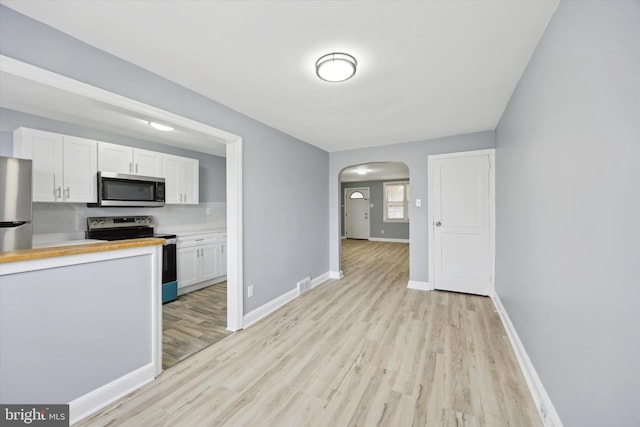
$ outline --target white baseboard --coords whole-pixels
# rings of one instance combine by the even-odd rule
[[[101,387],[86,394],[76,399],[69,403],[70,417],[70,425],[74,424],[87,417],[124,396],[154,380],[155,376],[155,369],[154,364],[150,363]]]
[[[341,236],[341,239],[346,239],[346,236]]]
[[[299,296],[298,288],[295,288],[250,312],[243,316],[243,322],[244,328],[246,328],[260,320],[278,309]],[[331,272],[327,272],[312,279],[310,289],[314,288],[332,278],[331,276]]]
[[[411,289],[427,291],[430,291],[434,289],[432,285],[431,286],[429,282],[415,281],[409,280],[408,283],[407,288]]]
[[[504,326],[529,389],[541,419],[545,427],[562,427],[563,425],[556,410],[539,377],[514,326],[509,317],[498,295],[494,290],[490,296],[494,304]]]
[[[329,271],[329,278],[332,279],[342,279],[344,276],[342,270],[338,271]]]
[[[325,273],[311,280],[311,289],[312,289],[327,281],[331,279],[330,271]]]
[[[372,241],[384,242],[403,243],[409,243],[409,239],[386,238],[373,238],[371,237],[367,240]]]
[[[179,296],[195,291],[217,284],[227,280],[227,276],[225,274],[224,276],[220,276],[210,280],[203,282],[198,283],[181,288],[178,288],[177,294]]]
[[[245,329],[278,309],[298,296],[298,288],[293,289],[244,315],[243,320],[243,326]]]

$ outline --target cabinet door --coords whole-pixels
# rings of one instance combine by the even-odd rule
[[[226,242],[222,242],[218,244],[218,276],[227,275],[227,246]]]
[[[97,201],[97,142],[92,140],[69,136],[64,136],[63,169],[63,177],[64,188],[62,192],[64,201],[67,202],[81,202],[91,203]]]
[[[183,169],[182,176],[183,185],[181,185],[184,196],[183,197],[183,203],[190,204],[199,204],[199,163],[197,159],[182,158]]]
[[[133,149],[134,165],[133,173],[137,175],[156,177],[162,177],[162,157],[160,153],[141,149]]]
[[[200,281],[204,281],[218,277],[218,244],[207,244],[199,246],[200,274]]]
[[[172,155],[163,155],[163,176],[165,179],[165,203],[170,204],[177,204],[181,203],[179,187],[179,166],[180,158]]]
[[[180,248],[177,249],[177,269],[178,287],[181,288],[191,285],[199,281],[199,247],[195,246],[194,247]]]
[[[109,143],[101,142],[98,145],[98,169],[101,171],[129,174],[133,173],[133,148]]]
[[[31,129],[22,128],[15,131],[15,156],[32,160],[32,201],[37,202],[51,202],[62,201],[63,171],[63,135]]]

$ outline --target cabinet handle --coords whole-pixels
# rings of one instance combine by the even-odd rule
[[[68,199],[69,197],[70,199],[70,187],[67,187],[65,191],[66,195],[65,197]]]
[[[57,189],[57,198],[61,198],[61,186],[58,186]]]
[[[138,165],[136,162],[135,168],[135,172],[137,175],[138,171]]]
[[[187,196],[185,192],[184,194],[184,203],[188,202],[187,201]]]
[[[222,245],[220,246],[221,250],[221,253],[224,253],[224,245]]]
[[[180,193],[180,203],[182,203],[182,193]]]
[[[133,173],[133,167],[132,162],[129,162],[129,173]]]

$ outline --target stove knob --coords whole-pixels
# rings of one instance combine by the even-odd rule
[[[146,218],[145,222],[149,224],[150,222],[151,224],[151,218]]]
[[[92,220],[91,222],[91,226],[96,226],[98,223],[98,221],[96,220]]]
[[[138,225],[141,221],[139,218],[136,218],[135,221]]]
[[[105,224],[105,220],[103,219],[99,221],[101,225],[104,225]]]

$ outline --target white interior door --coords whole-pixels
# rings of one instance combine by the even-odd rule
[[[476,152],[458,153],[449,155],[433,156],[429,157],[430,194],[429,198],[431,229],[433,287],[437,289],[484,295],[489,295],[492,288],[493,262],[493,179],[492,174],[493,150],[483,150]]]
[[[355,239],[369,239],[370,235],[369,220],[369,188],[361,188],[357,189],[345,189],[345,237]]]

